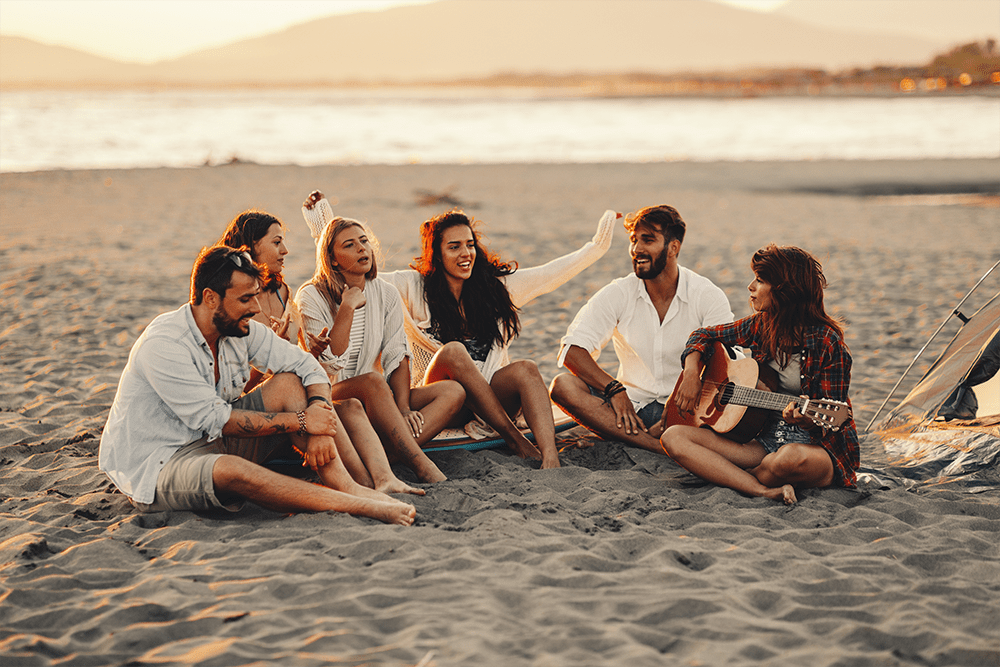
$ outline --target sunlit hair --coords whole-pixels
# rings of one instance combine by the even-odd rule
[[[771,244],[753,254],[751,268],[758,279],[770,286],[771,307],[759,313],[765,351],[783,366],[787,364],[791,352],[803,345],[806,327],[818,325],[827,325],[843,337],[844,332],[842,326],[826,313],[824,306],[824,289],[828,286],[820,263],[811,253],[796,247]]]
[[[501,277],[512,274],[517,268],[516,262],[504,262],[481,245],[475,226],[478,222],[457,209],[434,217],[421,224],[421,254],[409,265],[424,277],[424,294],[431,314],[431,334],[443,343],[472,338],[481,346],[502,345],[516,337],[520,330],[519,316]],[[464,284],[461,308],[448,286],[442,258],[442,242],[445,231],[456,226],[466,226],[471,230],[476,254],[470,278]]]
[[[277,224],[284,230],[284,224],[277,217],[262,211],[254,209],[248,209],[234,217],[217,244],[237,248],[243,246],[247,247],[254,261],[260,263],[255,249],[258,242],[266,236],[272,225]],[[262,289],[268,291],[276,291],[284,282],[281,273],[271,275],[266,266],[262,265],[263,275],[261,282]]]
[[[667,205],[645,207],[637,212],[626,215],[623,223],[626,230],[631,234],[637,227],[644,226],[654,229],[663,235],[666,243],[676,239],[683,244],[686,228],[686,224],[675,208]]]
[[[212,290],[224,298],[232,283],[232,274],[238,270],[259,281],[263,275],[259,266],[246,260],[241,253],[249,254],[248,248],[244,246],[236,249],[222,245],[203,248],[195,261],[191,275],[191,283],[190,302],[194,305],[200,305],[203,300],[203,293],[206,288]]]
[[[336,312],[341,302],[342,294],[346,287],[346,281],[336,261],[334,250],[337,238],[341,232],[352,227],[358,227],[367,238],[372,248],[372,264],[370,270],[365,273],[365,280],[374,280],[377,276],[378,242],[364,224],[356,220],[337,216],[333,218],[325,227],[321,235],[317,248],[316,269],[308,284],[314,285],[327,302],[332,312]]]

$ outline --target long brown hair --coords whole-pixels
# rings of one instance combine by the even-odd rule
[[[805,332],[808,327],[819,325],[828,326],[843,338],[843,327],[825,312],[823,290],[828,286],[820,262],[809,252],[793,246],[778,246],[770,244],[754,253],[751,262],[751,268],[758,279],[770,286],[771,307],[758,313],[763,340],[764,350],[782,366],[786,365],[792,351],[803,345]]]
[[[504,262],[481,245],[474,221],[461,211],[455,210],[434,217],[422,223],[420,232],[422,253],[409,265],[423,275],[424,293],[431,315],[431,332],[441,343],[471,338],[481,345],[505,344],[519,334],[520,326],[517,308],[513,305],[506,287],[500,278],[514,272],[518,265],[514,262]],[[471,296],[460,305],[448,288],[441,250],[444,232],[449,228],[465,225],[472,231],[476,255],[470,278],[465,282]]]
[[[377,276],[377,242],[363,223],[353,219],[338,217],[333,218],[325,227],[320,237],[317,247],[316,267],[314,274],[308,283],[314,285],[327,302],[332,312],[336,312],[341,302],[342,294],[346,287],[346,281],[339,267],[335,266],[334,248],[337,236],[343,231],[353,226],[359,227],[368,238],[373,249],[371,269],[365,274],[365,280],[374,280]]]
[[[248,248],[253,260],[259,264],[255,249],[258,242],[265,237],[269,229],[276,223],[284,230],[284,225],[280,219],[263,211],[255,209],[248,209],[235,216],[228,226],[218,243],[232,248],[239,248],[244,246]],[[260,265],[264,275],[261,280],[261,289],[275,291],[284,283],[281,273],[271,275],[266,266]]]

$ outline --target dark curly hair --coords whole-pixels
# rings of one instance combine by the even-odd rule
[[[410,266],[423,276],[424,293],[431,315],[431,334],[443,343],[472,339],[480,346],[487,347],[506,344],[520,333],[520,323],[518,313],[501,278],[513,273],[517,267],[516,262],[504,262],[483,247],[475,228],[476,222],[461,211],[454,210],[431,218],[421,225],[421,253]],[[476,254],[471,275],[463,287],[461,305],[454,297],[448,286],[443,264],[441,247],[444,231],[462,224],[471,230]]]
[[[256,244],[266,235],[271,226],[277,224],[284,228],[282,221],[276,217],[263,211],[255,209],[248,209],[237,215],[229,224],[217,244],[237,248],[245,246],[249,251],[255,262],[259,262],[255,252]],[[281,274],[270,274],[266,267],[262,266],[263,276],[261,283],[261,289],[269,291],[276,291],[284,282]]]

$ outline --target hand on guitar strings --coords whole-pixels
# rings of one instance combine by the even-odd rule
[[[817,426],[814,420],[809,417],[804,415],[799,409],[797,403],[793,401],[788,404],[782,412],[782,419],[787,423],[798,427],[808,431]],[[801,398],[809,398],[802,394]]]

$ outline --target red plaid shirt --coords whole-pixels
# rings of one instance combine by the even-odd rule
[[[801,367],[802,380],[801,393],[808,396],[844,401],[850,404],[849,389],[852,360],[849,349],[839,334],[827,326],[819,325],[807,329],[804,336],[805,357]],[[735,322],[695,330],[688,340],[680,362],[692,351],[699,351],[704,357],[712,342],[717,340],[727,345],[749,348],[752,356],[759,364],[767,363],[771,357],[763,350],[758,317],[754,315]],[[856,487],[856,472],[860,463],[860,446],[853,417],[844,423],[839,431],[827,431],[817,442],[830,453],[835,469],[835,484],[847,487]]]

